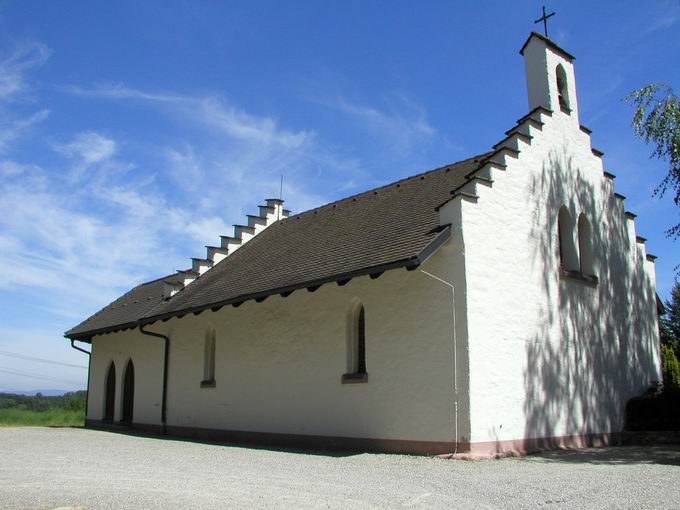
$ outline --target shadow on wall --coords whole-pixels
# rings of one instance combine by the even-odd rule
[[[643,269],[644,259],[638,256],[635,239],[630,239],[623,209],[612,192],[603,208],[600,203],[602,190],[583,178],[566,151],[554,151],[530,184],[535,196],[546,197],[545,210],[536,214],[531,230],[531,242],[539,241],[539,256],[534,258],[534,270],[543,271],[542,289],[545,306],[535,337],[526,344],[525,395],[525,437],[534,438],[620,431],[623,427],[624,408],[627,400],[645,390],[655,377],[656,339],[656,321],[648,315],[655,310],[653,290]],[[593,269],[599,281],[596,285],[576,278],[560,279],[560,252],[557,228],[558,212],[564,204],[570,212],[576,226],[579,214],[584,213],[589,221],[592,238]],[[569,175],[570,179],[560,179],[562,173]],[[547,232],[544,221],[547,216],[549,228]],[[574,244],[579,245],[576,231]]]

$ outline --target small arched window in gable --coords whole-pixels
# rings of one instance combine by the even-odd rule
[[[575,242],[575,227],[574,222],[569,212],[565,206],[562,206],[559,211],[558,220],[558,236],[560,263],[563,270],[568,271],[580,271],[580,267]]]
[[[560,109],[565,113],[571,113],[568,88],[567,77],[566,72],[562,64],[559,64],[556,69],[556,77],[558,97]]]
[[[585,215],[581,214],[578,221],[578,236],[579,248],[580,270],[583,275],[594,275],[593,243],[591,226]]]
[[[347,372],[342,377],[342,383],[367,382],[366,355],[366,320],[365,309],[362,303],[356,298],[352,303],[348,312],[347,321]]]
[[[206,331],[204,341],[204,355],[203,380],[201,383],[201,388],[211,387],[215,387],[216,383],[215,380],[215,364],[216,336],[215,329],[211,324]]]

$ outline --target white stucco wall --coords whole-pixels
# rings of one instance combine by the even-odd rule
[[[373,281],[368,276],[356,278],[345,285],[325,284],[313,293],[300,289],[286,298],[274,295],[261,303],[247,302],[236,308],[231,306],[150,325],[147,329],[168,334],[171,339],[168,380],[167,425],[174,426],[277,433],[429,441],[454,441],[455,429],[453,381],[452,305],[450,288],[418,271],[390,270]],[[158,424],[160,419],[160,395],[162,372],[162,342],[134,331],[105,335],[94,339],[90,419],[101,419],[103,411],[103,385],[109,358],[115,357],[117,369],[131,356],[136,368],[135,422]],[[364,304],[366,317],[366,355],[368,382],[364,384],[341,384],[341,375],[347,371],[347,311],[356,297]],[[205,331],[211,323],[216,329],[216,388],[202,388]],[[450,260],[457,247],[452,241],[424,264],[425,269],[451,282],[458,277]],[[460,409],[460,436],[468,436],[466,410]]]
[[[636,242],[632,222],[625,217],[622,200],[613,195],[613,181],[603,175],[602,159],[592,154],[589,135],[579,129],[578,118],[558,111],[551,116],[541,115],[543,129],[531,128],[531,142],[519,141],[519,157],[506,156],[506,170],[491,170],[492,186],[474,186],[478,201],[460,201],[465,249],[470,369],[470,401],[471,439],[473,443],[621,431],[622,427],[626,400],[644,391],[659,375],[658,341],[653,264],[645,260],[644,246]],[[595,273],[600,282],[592,287],[578,280],[560,280],[557,217],[560,206],[567,206],[576,224],[579,214],[585,213],[593,229]]]

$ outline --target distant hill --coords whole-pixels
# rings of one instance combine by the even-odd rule
[[[74,390],[46,389],[41,389],[26,391],[20,391],[8,389],[0,389],[0,393],[19,395],[28,396],[34,396],[38,393],[44,396],[61,396],[69,392]]]

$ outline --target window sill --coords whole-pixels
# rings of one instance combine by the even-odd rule
[[[215,388],[216,386],[216,381],[214,380],[205,380],[200,382],[200,388]]]
[[[347,384],[368,383],[368,373],[347,373],[343,374],[341,380],[342,384]]]
[[[564,114],[570,115],[572,111],[572,110],[565,106],[561,105],[560,104],[560,108],[561,112],[566,113]]]
[[[560,280],[572,281],[595,287],[599,282],[599,278],[594,275],[589,275],[585,274],[580,271],[576,271],[570,270],[560,269]]]

